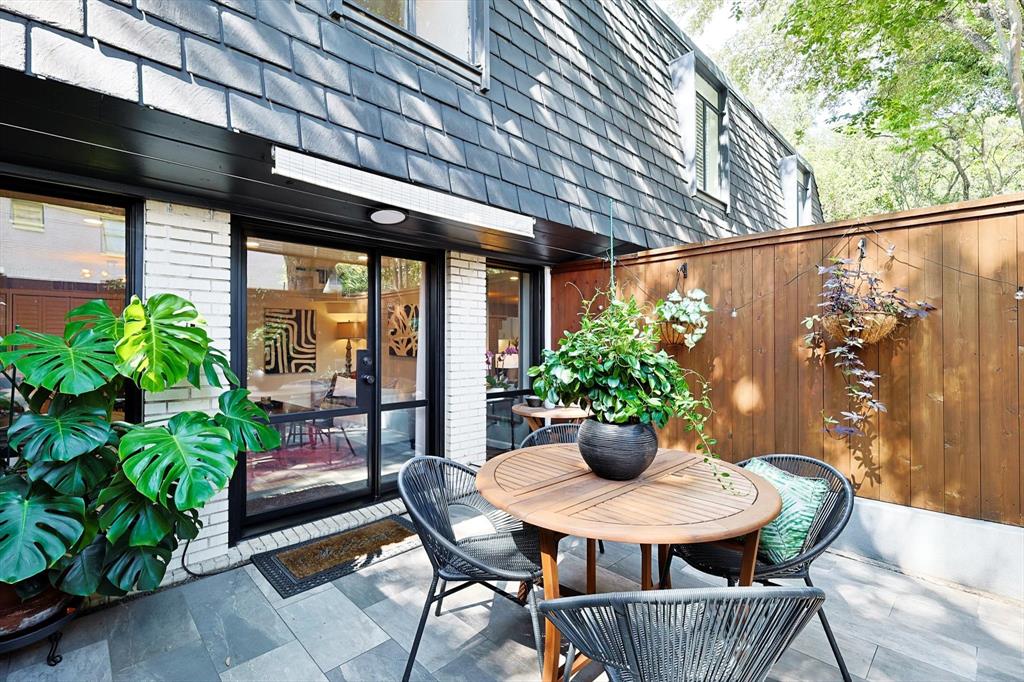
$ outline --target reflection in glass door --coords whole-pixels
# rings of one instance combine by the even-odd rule
[[[244,489],[244,523],[258,524],[295,512],[303,512],[352,499],[374,497],[394,487],[398,469],[410,457],[427,453],[429,434],[428,262],[363,250],[345,250],[252,236],[245,242],[245,377],[253,399],[264,409],[283,440],[277,451],[246,455]]]

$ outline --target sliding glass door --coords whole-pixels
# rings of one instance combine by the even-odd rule
[[[244,469],[237,474],[232,506],[242,508],[241,531],[265,525],[295,514],[321,515],[342,504],[375,499],[394,489],[398,468],[411,457],[428,453],[433,431],[431,343],[434,274],[432,261],[380,249],[347,248],[342,244],[310,244],[304,239],[285,239],[249,230],[243,241],[237,281],[244,292],[244,328],[236,328],[236,349],[244,354],[245,384],[281,436],[281,446],[274,451],[246,455]]]

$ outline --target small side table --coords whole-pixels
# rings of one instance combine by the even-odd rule
[[[590,416],[590,412],[578,407],[561,407],[547,408],[543,406],[539,407],[532,407],[524,403],[512,406],[512,412],[524,418],[529,426],[531,431],[535,431],[543,427],[545,419],[551,419],[553,423],[580,423]]]

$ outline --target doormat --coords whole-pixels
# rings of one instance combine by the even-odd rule
[[[380,520],[357,528],[252,556],[250,560],[283,598],[290,597],[356,571],[378,561],[393,557],[419,545],[418,537],[411,522],[398,516],[392,515]]]

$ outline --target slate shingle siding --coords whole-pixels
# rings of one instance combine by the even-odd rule
[[[616,236],[650,247],[780,227],[783,215],[777,161],[793,152],[739,97],[729,97],[731,132],[730,211],[688,193],[668,64],[690,50],[682,34],[669,28],[646,0],[490,0],[490,88],[482,93],[401,47],[329,15],[326,0],[58,0],[59,12],[25,0],[0,0],[0,23],[4,38],[0,66],[39,74],[211,123],[241,130],[346,163],[586,230],[607,233],[609,200],[615,200]],[[116,66],[117,84],[97,81],[111,78]]]

